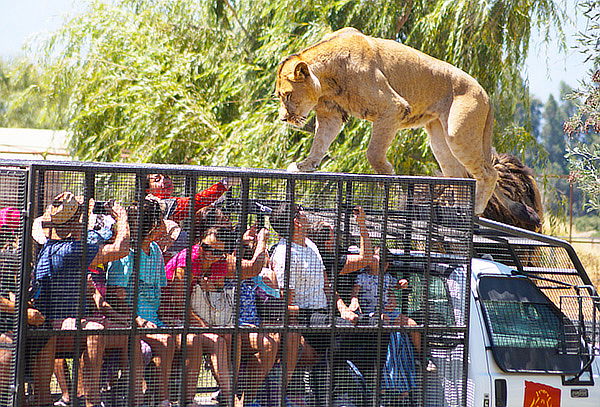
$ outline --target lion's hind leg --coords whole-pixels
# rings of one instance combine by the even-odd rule
[[[429,136],[429,140],[432,151],[444,176],[446,177],[461,178],[465,178],[470,177],[463,165],[454,155],[447,142],[447,129],[439,119],[435,119],[428,123],[425,128]]]

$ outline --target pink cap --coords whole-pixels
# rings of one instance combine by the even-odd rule
[[[21,217],[20,211],[14,208],[10,207],[6,207],[1,209],[0,210],[0,228],[6,228],[13,231],[19,227],[21,223]]]

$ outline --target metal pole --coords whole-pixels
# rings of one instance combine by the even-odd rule
[[[572,241],[573,218],[573,181],[570,177],[569,180],[569,215],[570,219],[569,224],[569,243],[573,242]]]

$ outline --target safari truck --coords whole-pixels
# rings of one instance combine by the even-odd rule
[[[79,354],[85,351],[86,335],[127,335],[130,351],[140,335],[152,333],[230,335],[233,350],[251,334],[269,338],[279,349],[263,381],[255,383],[256,400],[244,400],[263,406],[358,407],[420,406],[425,407],[571,407],[600,405],[600,335],[598,325],[600,305],[598,294],[571,245],[561,240],[473,216],[475,185],[474,180],[441,178],[319,173],[293,173],[271,170],[187,166],[0,160],[0,236],[1,296],[16,303],[14,313],[2,312],[2,356],[13,356],[9,366],[0,365],[0,375],[9,386],[0,387],[0,405],[23,406],[32,399],[32,358],[36,358],[36,342],[52,336],[79,338],[74,349],[63,349],[60,355],[71,368],[71,383],[76,383],[81,371]],[[52,206],[54,197],[67,190],[89,204],[81,224],[94,231],[106,232],[111,201],[128,208],[147,198],[149,174],[160,174],[169,179],[168,190],[159,197],[164,216],[182,229],[166,252],[189,248],[197,242],[198,208],[211,203],[232,225],[226,256],[235,256],[235,270],[226,276],[234,288],[233,312],[237,318],[248,301],[240,299],[243,276],[242,254],[253,247],[245,237],[251,227],[270,230],[269,247],[280,242],[272,222],[282,206],[295,207],[288,230],[294,230],[297,214],[303,212],[311,225],[328,225],[327,246],[314,239],[323,259],[330,259],[328,302],[304,324],[292,313],[290,289],[301,287],[291,278],[292,260],[285,262],[280,281],[255,297],[260,324],[227,323],[196,327],[186,318],[195,308],[193,297],[198,278],[189,264],[195,260],[188,256],[181,300],[179,323],[156,328],[136,325],[132,314],[130,325],[85,331],[78,323],[68,332],[49,325],[31,326],[27,322],[28,308],[36,305],[36,257],[45,243],[34,237],[36,221]],[[103,358],[102,397],[105,407],[133,405],[134,382],[113,350],[107,350]],[[337,297],[345,301],[348,287],[354,289],[366,272],[377,287],[373,312],[367,312],[363,299],[353,322],[340,317]],[[218,370],[208,349],[197,386],[196,405],[216,405],[210,394],[219,390]],[[221,405],[234,405],[234,395],[249,394],[249,384],[257,376],[243,351],[239,371],[231,373],[232,400],[220,400]],[[186,405],[184,380],[189,376],[182,361],[189,350],[183,340],[171,377],[171,401]],[[86,299],[90,282],[106,269],[89,270],[82,260],[79,281],[72,282],[79,293],[77,318],[94,306]],[[378,264],[345,273],[334,272],[336,265],[372,249],[378,250]],[[284,375],[291,362],[289,349],[298,333],[302,337],[293,375]],[[150,384],[144,394],[148,406],[160,403]],[[156,373],[150,361],[144,370],[149,384]],[[256,278],[264,283],[271,262],[267,262]],[[136,254],[141,244],[132,232],[130,246]],[[77,400],[77,386],[70,386],[71,400]],[[133,302],[138,298],[138,283],[133,283]],[[58,399],[61,391],[53,381],[52,392]],[[223,193],[211,200],[205,198],[218,189]],[[286,255],[292,255],[292,244],[286,241]]]

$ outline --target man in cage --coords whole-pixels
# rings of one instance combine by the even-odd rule
[[[46,319],[44,327],[57,330],[76,330],[82,282],[87,285],[87,271],[90,266],[120,258],[128,251],[128,239],[122,239],[123,235],[129,233],[123,226],[124,209],[117,204],[113,209],[114,216],[121,220],[117,229],[117,244],[104,245],[101,237],[83,225],[84,199],[67,191],[56,196],[46,210],[39,223],[40,229],[34,231],[34,239],[45,242],[39,254],[34,276],[34,285],[33,289],[35,305],[42,313]],[[75,348],[74,335],[62,336],[59,342],[56,336],[50,336],[34,357],[33,374],[34,406],[46,406],[51,404],[50,381],[54,366],[55,355],[66,352],[72,353]],[[100,370],[102,363],[105,344],[105,338],[100,335],[86,335],[82,359],[83,385],[86,406],[90,407],[100,405]],[[101,319],[90,317],[84,308],[84,317],[80,322],[82,329],[104,329]],[[94,202],[90,201],[89,215]]]
[[[182,221],[188,217],[189,213],[190,197],[172,197],[174,186],[170,175],[159,173],[152,173],[146,175],[143,187],[145,192],[154,196],[164,201],[168,201],[168,210],[166,215],[169,219],[181,224]],[[237,182],[234,179],[226,178],[195,194],[193,199],[194,207],[194,212],[215,202]]]
[[[90,203],[91,212],[88,221],[88,244],[96,243],[100,245],[100,250],[88,268],[87,284],[86,311],[92,317],[96,319],[100,318],[102,325],[106,328],[128,327],[128,318],[115,312],[106,300],[106,265],[110,262],[126,256],[129,252],[130,242],[130,233],[126,210],[119,203],[112,200],[100,205],[92,199]],[[55,358],[54,374],[61,391],[61,397],[54,403],[55,407],[67,406],[71,405],[69,383],[69,367],[65,359]],[[105,339],[105,350],[119,349],[123,352],[122,360],[127,360],[128,337],[121,335],[111,335]],[[42,228],[43,215],[34,220],[32,234],[35,241],[43,245],[48,241],[47,230]],[[84,393],[80,374],[77,393],[81,397]],[[141,394],[141,382],[136,387]],[[128,370],[129,366],[123,366],[123,371]]]
[[[289,272],[289,286],[288,307],[291,320],[301,325],[322,325],[323,321],[328,319],[329,312],[328,303],[328,298],[332,298],[332,292],[324,264],[318,248],[308,237],[310,223],[306,214],[301,206],[285,202],[281,205],[270,215],[270,223],[278,234],[280,239],[273,252],[271,260],[271,265],[275,273],[280,289],[286,290],[286,255],[288,243],[290,247]],[[330,335],[317,332],[304,332],[299,344],[292,340],[289,341],[287,359],[288,376],[290,380],[297,363],[301,362],[311,368],[323,357],[330,343]],[[344,306],[338,309],[343,317],[353,321],[353,314],[346,312],[348,308]],[[313,385],[311,391],[322,394],[314,385],[323,385],[312,380]],[[299,353],[300,342],[304,344]],[[289,237],[290,225],[293,233]]]
[[[157,242],[163,251],[165,262],[166,263],[177,253],[188,246],[188,235],[185,229],[182,228],[186,219],[188,219],[190,203],[193,201],[193,210],[195,212],[216,202],[228,191],[235,185],[239,183],[239,178],[226,178],[195,194],[193,198],[187,197],[176,197],[172,196],[174,188],[173,181],[169,175],[160,173],[152,173],[145,176],[142,187],[147,194],[157,197],[163,206],[168,228],[168,232],[162,240]]]
[[[376,319],[370,318],[371,314],[375,314],[378,297],[378,278],[380,254],[380,247],[374,250],[366,223],[365,213],[362,207],[358,206],[353,210],[359,230],[360,241],[358,251],[347,254],[341,249],[337,265],[335,259],[335,232],[333,226],[325,221],[318,221],[311,224],[308,235],[317,245],[323,258],[330,280],[337,278],[336,300],[342,317],[347,312],[346,319],[354,324],[377,323]],[[412,345],[405,334],[392,334],[391,345],[400,344],[403,352],[397,352],[393,346],[388,346],[388,341],[384,340],[382,344],[388,348],[386,363],[383,376],[385,393],[401,393],[397,396],[406,397],[407,393],[414,385],[414,365]],[[354,363],[365,373],[374,368],[377,351],[370,334],[357,334],[341,334],[336,342],[335,359],[337,368],[345,366],[347,359]],[[406,280],[394,281],[391,275],[387,273],[392,255],[388,252],[383,282],[384,286],[384,312],[381,316],[387,321],[392,320],[399,325],[417,325],[414,321],[398,313],[394,295],[389,287],[396,284],[402,287],[406,287]],[[416,332],[411,334],[412,340],[417,351],[420,349],[420,336]],[[356,354],[356,349],[361,349],[360,353]]]

